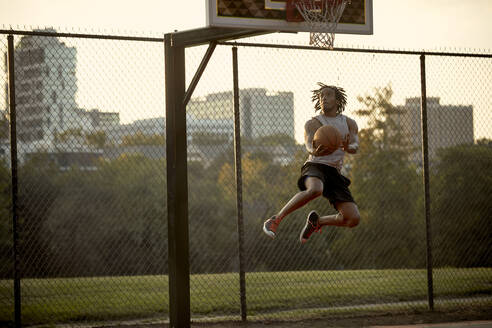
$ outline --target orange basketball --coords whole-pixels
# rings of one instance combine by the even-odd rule
[[[324,125],[317,129],[314,135],[313,142],[315,150],[319,145],[323,145],[324,151],[324,155],[330,154],[336,150],[341,146],[342,142],[342,138],[341,134],[338,129],[330,125]]]

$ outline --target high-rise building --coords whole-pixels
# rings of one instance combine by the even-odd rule
[[[265,88],[249,88],[239,90],[239,102],[241,125],[241,132],[244,137],[254,138],[278,134],[283,134],[294,138],[294,105],[292,92],[281,92],[269,93]],[[191,100],[187,106],[187,112],[197,119],[234,119],[233,102],[233,94],[231,90],[224,92],[209,94],[202,98],[196,98]]]
[[[434,159],[439,149],[462,144],[472,144],[474,141],[473,116],[473,109],[472,105],[444,105],[440,104],[440,98],[436,97],[427,97],[427,124],[428,136],[429,158]],[[421,132],[421,100],[418,96],[413,98],[407,98],[404,105],[398,107],[404,111],[397,119],[400,127],[410,144],[416,149],[413,157],[420,162],[422,137]]]
[[[77,107],[75,98],[77,90],[76,69],[77,61],[76,57],[77,52],[75,47],[70,47],[56,37],[28,35],[21,37],[14,50],[15,66],[15,79],[17,126],[17,134],[19,145],[19,152],[35,152],[39,150],[50,151],[58,146],[57,136],[68,131],[79,131],[85,133],[108,130],[119,124],[119,112],[107,113],[94,109],[88,111]],[[38,31],[56,33],[53,29],[38,30]],[[4,87],[8,98],[7,83]],[[8,69],[6,62],[4,69]],[[4,102],[8,105],[8,99]]]
[[[17,126],[18,137],[21,142],[28,142],[39,141],[50,143],[58,132],[79,126],[77,120],[72,112],[77,108],[75,100],[75,96],[77,89],[75,70],[76,70],[76,49],[68,46],[54,37],[22,36],[14,51],[15,65]],[[42,31],[49,32],[56,32],[49,29]]]
[[[70,163],[80,162],[82,166],[87,166],[82,158],[93,158],[98,152],[95,145],[90,143],[85,137],[93,132],[106,131],[119,124],[119,113],[104,113],[96,109],[88,111],[77,106],[75,98],[77,90],[76,68],[77,62],[77,52],[75,47],[68,46],[56,37],[48,36],[27,35],[21,37],[14,50],[15,68],[15,80],[18,152],[20,161],[40,152],[53,157],[62,167],[66,166],[60,158],[66,159]],[[43,32],[56,33],[54,29],[37,30],[37,32]],[[8,70],[7,61],[7,54],[5,54],[5,70]],[[6,83],[5,90],[8,98],[8,87]],[[9,103],[7,98],[5,104]]]

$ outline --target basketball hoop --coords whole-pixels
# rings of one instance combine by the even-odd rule
[[[294,22],[306,21],[309,25],[310,35],[310,45],[329,49],[333,49],[336,28],[347,4],[350,4],[350,0],[288,0],[287,2],[286,11],[287,21]]]

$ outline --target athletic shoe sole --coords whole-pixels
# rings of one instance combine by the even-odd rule
[[[311,216],[314,215],[316,216],[319,221],[319,215],[313,209],[308,215],[307,220],[306,218],[306,223],[304,227],[301,231],[300,238],[300,242],[303,244],[307,242],[309,238],[303,238],[304,232],[312,225],[310,221]],[[311,232],[311,234],[310,237],[312,234]]]
[[[263,227],[263,232],[269,237],[273,239],[275,239],[276,236],[275,233],[267,229],[266,226],[267,221],[265,221]]]

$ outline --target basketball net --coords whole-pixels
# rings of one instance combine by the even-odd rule
[[[293,0],[293,4],[301,15],[305,22],[309,23],[310,35],[310,45],[329,49],[333,49],[336,29],[338,24],[347,4],[350,4],[350,0]]]

